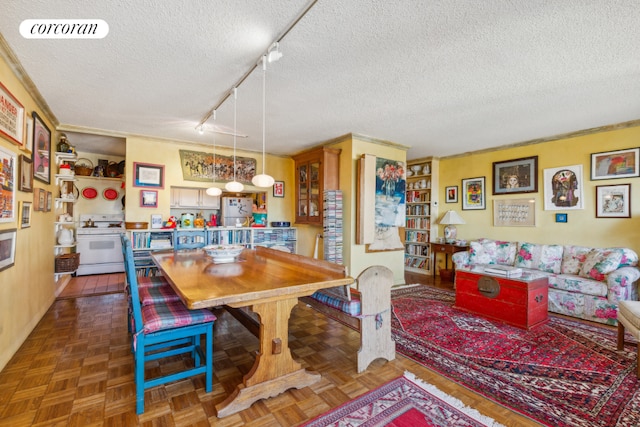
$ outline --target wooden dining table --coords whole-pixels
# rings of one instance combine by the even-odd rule
[[[255,250],[245,249],[235,262],[216,264],[203,250],[155,252],[152,256],[153,260],[187,307],[191,309],[224,306],[235,308],[247,307],[257,315],[259,324],[259,350],[252,368],[243,378],[242,382],[228,398],[216,406],[218,418],[236,413],[249,407],[258,400],[275,396],[291,388],[302,388],[318,382],[321,378],[320,374],[308,371],[293,359],[288,344],[288,323],[291,312],[300,297],[311,295],[317,290],[354,283],[354,279],[346,274],[346,267],[325,261],[258,246]]]

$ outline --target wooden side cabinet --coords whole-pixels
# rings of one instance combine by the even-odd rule
[[[296,172],[295,184],[296,198],[296,214],[295,221],[299,224],[305,224],[322,225],[323,199],[323,190],[339,190],[339,158],[341,150],[327,147],[319,147],[293,156]]]

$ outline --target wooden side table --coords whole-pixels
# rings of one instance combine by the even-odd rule
[[[449,269],[448,268],[449,260],[449,255],[453,255],[455,253],[465,251],[469,249],[469,245],[461,245],[441,243],[430,243],[432,251],[434,255],[433,266],[433,277],[435,280],[436,272],[436,260],[439,253],[445,253],[445,268]],[[455,265],[456,264],[452,263],[453,269],[455,274]]]

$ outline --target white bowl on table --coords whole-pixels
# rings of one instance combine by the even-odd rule
[[[244,246],[240,245],[211,245],[203,247],[203,249],[208,256],[211,257],[214,263],[225,263],[234,262],[241,253],[245,248]]]

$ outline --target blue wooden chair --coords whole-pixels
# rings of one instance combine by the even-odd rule
[[[136,406],[137,415],[144,412],[144,390],[163,384],[205,373],[205,389],[207,393],[212,392],[213,368],[213,325],[216,318],[208,309],[190,310],[181,302],[154,303],[144,306],[140,303],[138,286],[130,240],[123,235],[123,250],[125,254],[125,271],[130,290],[131,307],[133,316],[133,344],[135,364]],[[194,367],[181,371],[151,379],[145,379],[145,362],[177,355],[190,352],[194,362]],[[203,333],[205,335],[204,350],[201,340]]]
[[[174,235],[173,244],[174,250],[197,249],[206,246],[206,232],[204,229],[192,230],[182,230],[174,229]]]

